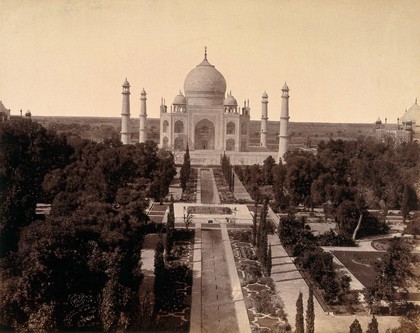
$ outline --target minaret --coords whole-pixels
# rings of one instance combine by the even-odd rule
[[[278,161],[283,160],[284,156],[288,149],[289,138],[288,133],[289,111],[289,89],[286,82],[282,89],[282,104],[280,120],[279,146],[278,157]]]
[[[266,148],[267,146],[267,132],[268,112],[268,96],[265,90],[262,96],[262,106],[261,125],[260,145],[260,146]]]
[[[146,99],[147,101],[145,89],[143,88],[140,99],[141,103],[140,115],[139,124],[139,143],[144,143],[146,140],[146,130],[145,132],[146,126],[146,119],[147,115],[146,110]]]
[[[127,79],[126,79],[122,86],[123,87],[122,96],[123,94],[122,107],[122,111],[121,116],[122,114],[121,135],[121,142],[124,144],[130,144],[131,139],[130,126],[130,103],[129,99],[130,91],[130,85]]]

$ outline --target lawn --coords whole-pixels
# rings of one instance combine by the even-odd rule
[[[375,284],[375,278],[376,274],[373,268],[373,262],[376,260],[381,258],[386,252],[367,252],[345,251],[332,251],[332,253],[366,288]]]
[[[232,212],[231,208],[227,207],[204,206],[194,206],[188,208],[188,213],[195,214],[202,214],[211,215],[220,214],[224,215],[228,214],[232,214]]]

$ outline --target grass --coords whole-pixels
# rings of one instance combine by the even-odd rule
[[[332,251],[333,254],[363,285],[363,286],[368,287],[374,285],[375,281],[376,273],[373,267],[372,263],[376,260],[380,259],[386,252],[371,252],[337,251]]]
[[[232,210],[228,207],[222,207],[202,206],[197,206],[195,207],[189,207],[188,209],[188,213],[195,214],[206,214],[210,215],[217,214],[232,214]]]

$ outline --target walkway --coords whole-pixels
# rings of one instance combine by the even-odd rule
[[[308,296],[309,292],[309,288],[294,264],[291,257],[288,256],[286,251],[280,243],[277,234],[269,235],[268,239],[272,250],[272,272],[271,277],[275,283],[277,293],[284,302],[284,309],[288,316],[288,320],[291,326],[294,328],[296,312],[296,302],[298,297],[299,291],[303,293],[304,307],[306,310]],[[350,324],[357,318],[361,325],[363,330],[365,331],[369,322],[371,321],[371,317],[367,315],[365,316],[345,315],[335,316],[332,314],[325,313],[316,298],[314,298],[315,318],[315,331],[325,333],[348,333]],[[398,317],[384,316],[377,317],[379,325],[380,332],[385,332],[387,328],[394,328],[399,326]]]
[[[211,169],[200,169],[200,173],[197,175],[200,179],[201,193],[200,197],[201,199],[201,203],[208,204],[220,204],[220,199],[214,177],[213,170]]]
[[[193,262],[193,279],[190,333],[197,333],[206,332],[211,333],[221,332],[244,333],[251,333],[247,312],[243,298],[239,277],[237,273],[226,224],[216,225],[201,225],[198,221],[195,225],[196,231],[195,236]],[[198,174],[198,184],[200,184],[200,202],[210,204],[220,202],[212,169],[201,169]]]
[[[253,201],[251,197],[235,172],[234,173],[234,195],[237,200],[244,200],[248,202],[253,202]]]
[[[177,172],[169,187],[169,192],[167,198],[169,199],[171,196],[172,195],[175,201],[177,201],[181,199],[182,195],[182,190],[180,182],[180,167],[178,167],[176,168]]]
[[[236,318],[229,277],[225,258],[221,232],[220,230],[202,230],[202,258],[206,258],[202,262],[202,332],[233,332],[240,332]]]

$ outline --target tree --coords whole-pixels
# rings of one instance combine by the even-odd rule
[[[419,333],[419,331],[418,327],[420,327],[420,315],[416,313],[416,315],[411,317],[411,318],[402,317],[399,319],[400,325],[398,328],[388,329],[387,328],[386,333]]]
[[[313,291],[312,287],[309,287],[309,295],[307,304],[306,317],[306,332],[309,333],[314,333],[315,329],[315,313],[314,308]]]
[[[378,324],[378,322],[375,316],[373,315],[372,321],[368,324],[368,328],[366,332],[367,333],[379,333]]]
[[[350,328],[350,333],[361,333],[363,332],[360,324],[358,320],[356,318],[351,325]]]
[[[268,248],[268,241],[267,237],[268,229],[267,222],[268,202],[268,198],[266,198],[263,205],[261,209],[260,218],[260,223],[258,231],[257,240],[257,256],[264,267],[266,265]]]
[[[304,333],[304,324],[303,305],[303,297],[301,292],[299,292],[299,295],[296,304],[296,308],[295,327],[295,333]]]
[[[286,195],[285,194],[285,190],[286,178],[287,170],[285,166],[280,159],[279,164],[274,165],[272,169],[273,181],[272,187],[274,196],[274,203],[276,208],[282,210],[288,207],[289,203]]]
[[[262,170],[264,180],[264,184],[268,185],[272,185],[273,183],[273,175],[272,170],[276,163],[275,159],[270,155],[264,160]]]
[[[156,244],[154,262],[154,273],[155,277],[154,284],[155,306],[155,311],[158,311],[164,304],[164,299],[166,291],[166,269],[164,259],[164,247],[161,233],[159,235],[158,241]]]
[[[35,160],[30,165],[53,171],[45,177],[43,188],[48,194],[44,197],[53,198],[52,213],[42,221],[30,221],[19,229],[19,240],[15,252],[10,252],[2,259],[0,297],[0,326],[20,331],[65,331],[84,330],[125,331],[131,326],[139,308],[138,292],[142,275],[140,267],[141,240],[145,232],[148,219],[143,210],[147,207],[146,191],[156,175],[153,159],[160,161],[154,144],[142,144],[138,146],[123,146],[108,142],[101,143],[77,141],[72,157],[56,163],[54,159],[61,157],[59,150],[52,159],[44,158],[52,164],[44,167]],[[31,156],[43,160],[43,129],[27,151]],[[12,145],[9,153],[17,148]],[[36,184],[42,183],[37,177]],[[52,136],[49,143],[54,141]]]
[[[173,196],[171,194],[171,196],[167,218],[166,232],[166,242],[165,246],[166,252],[166,257],[168,257],[171,253],[174,242],[175,223],[174,206]]]
[[[16,251],[20,232],[23,227],[28,225],[35,219],[35,210],[37,202],[45,197],[41,186],[45,175],[50,171],[62,167],[68,163],[73,148],[67,144],[65,136],[59,136],[53,131],[48,131],[38,123],[25,119],[20,119],[13,121],[0,123],[0,140],[1,144],[0,155],[0,257],[6,256],[9,251]]]
[[[401,205],[401,214],[403,219],[403,223],[405,223],[409,213],[409,188],[406,184],[404,187],[404,188]]]
[[[271,244],[269,244],[266,258],[266,265],[265,265],[268,277],[269,276],[271,276],[272,262],[272,253]]]
[[[255,201],[254,210],[253,219],[252,234],[252,238],[253,246],[256,246],[257,242],[257,219],[258,207],[258,203],[259,202]]]
[[[184,155],[184,159],[183,164],[181,167],[180,174],[180,180],[182,191],[185,191],[187,184],[188,181],[190,177],[191,165],[189,151],[189,147],[187,143],[186,151]]]
[[[287,188],[292,198],[294,205],[305,204],[303,205],[312,207],[311,194],[311,190],[312,182],[317,178],[319,170],[315,157],[312,153],[301,152],[293,153],[288,152],[285,156],[287,167]]]
[[[376,268],[376,277],[374,286],[366,290],[367,298],[372,305],[381,300],[385,300],[393,302],[396,298],[397,289],[406,287],[406,279],[412,274],[410,267],[414,259],[413,254],[412,256],[410,246],[405,239],[393,237],[390,241],[388,249],[386,253],[383,257],[380,264]]]
[[[378,217],[366,210],[361,211],[356,203],[351,201],[345,200],[338,207],[336,213],[336,218],[340,232],[343,236],[350,238],[351,236],[354,242],[356,236],[362,237],[363,236],[383,234],[388,232],[389,228],[384,221],[379,220]],[[360,223],[363,214],[364,223],[362,224]]]
[[[186,227],[186,230],[188,230],[190,224],[192,223],[193,219],[193,214],[189,211],[188,207],[184,207],[183,210],[183,215],[184,223]]]
[[[169,192],[169,187],[171,182],[173,178],[176,174],[175,162],[174,157],[172,153],[163,149],[158,151],[158,161],[156,170],[152,174],[152,178],[153,180],[150,186],[149,192],[151,197],[158,201],[162,203],[164,198]]]

